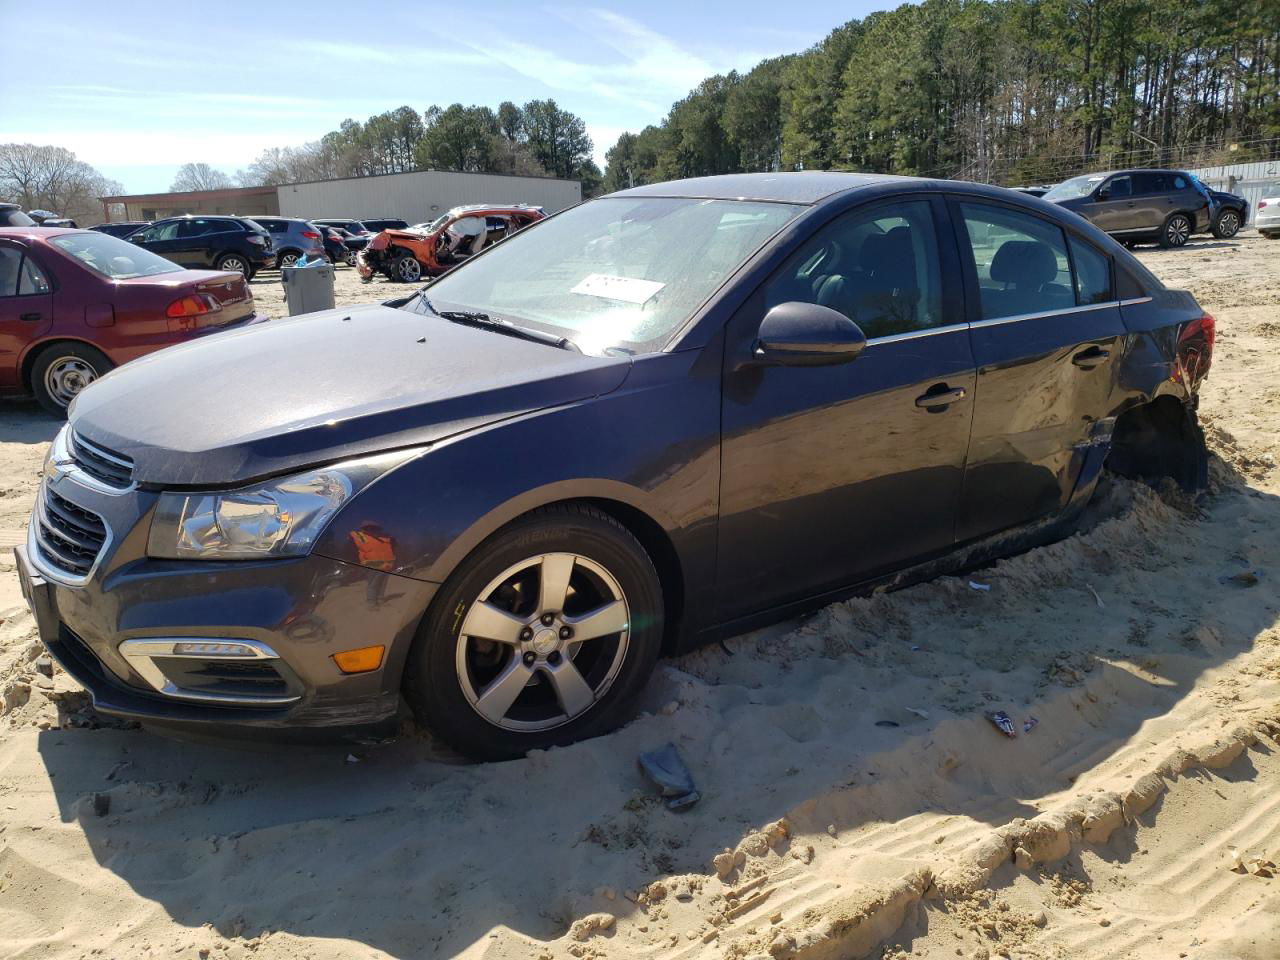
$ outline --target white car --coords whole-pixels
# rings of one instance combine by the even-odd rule
[[[1270,185],[1264,192],[1263,197],[1259,199],[1255,216],[1255,225],[1261,235],[1269,239],[1280,239],[1280,181]]]

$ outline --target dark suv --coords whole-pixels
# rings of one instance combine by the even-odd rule
[[[35,225],[36,221],[21,210],[20,206],[14,203],[0,202],[0,227],[22,227]]]
[[[129,235],[128,240],[185,267],[238,271],[251,280],[258,270],[274,267],[276,262],[271,234],[253,220],[242,217],[218,216],[183,216],[159,220]]]
[[[406,298],[210,336],[113,371],[81,392],[51,449],[18,571],[45,645],[104,710],[161,725],[234,729],[242,735],[394,723],[402,694],[422,721],[462,750],[484,757],[510,757],[608,731],[629,717],[657,659],[842,597],[974,565],[1072,530],[1106,466],[1128,477],[1171,477],[1192,491],[1207,483],[1207,455],[1196,417],[1196,391],[1209,366],[1215,325],[1188,292],[1169,289],[1106,235],[1068,211],[997,187],[933,180],[817,172],[713,177],[643,186],[587,202],[514,233]]]
[[[1212,228],[1213,205],[1207,190],[1192,176],[1182,171],[1138,169],[1085,175],[1070,179],[1054,187],[1043,196],[1044,200],[1056,203],[1079,214],[1127,246],[1142,242],[1157,242],[1164,247],[1181,247],[1194,233],[1209,232]]]

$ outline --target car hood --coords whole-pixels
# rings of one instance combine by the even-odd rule
[[[323,312],[217,334],[135,360],[98,380],[75,400],[70,415],[71,428],[86,439],[134,459],[136,481],[148,485],[226,486],[311,465],[406,446],[430,443],[502,419],[607,393],[621,385],[631,367],[627,358],[599,358],[385,306],[371,305]]]

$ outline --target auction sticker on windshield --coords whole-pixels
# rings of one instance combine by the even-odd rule
[[[573,293],[635,304],[643,304],[659,292],[666,284],[660,282],[632,278],[600,274],[590,274],[571,289]]]

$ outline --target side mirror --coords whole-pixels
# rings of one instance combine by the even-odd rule
[[[137,235],[132,235],[128,239],[135,244],[141,244],[144,242],[144,238]]]
[[[1098,189],[1096,196],[1097,201],[1104,201],[1110,198],[1111,194],[1110,186],[1104,186]]]
[[[846,363],[855,359],[866,347],[866,337],[856,323],[837,311],[817,304],[793,301],[780,304],[770,309],[761,323],[753,349],[754,362],[771,365],[792,366],[824,366]]]

